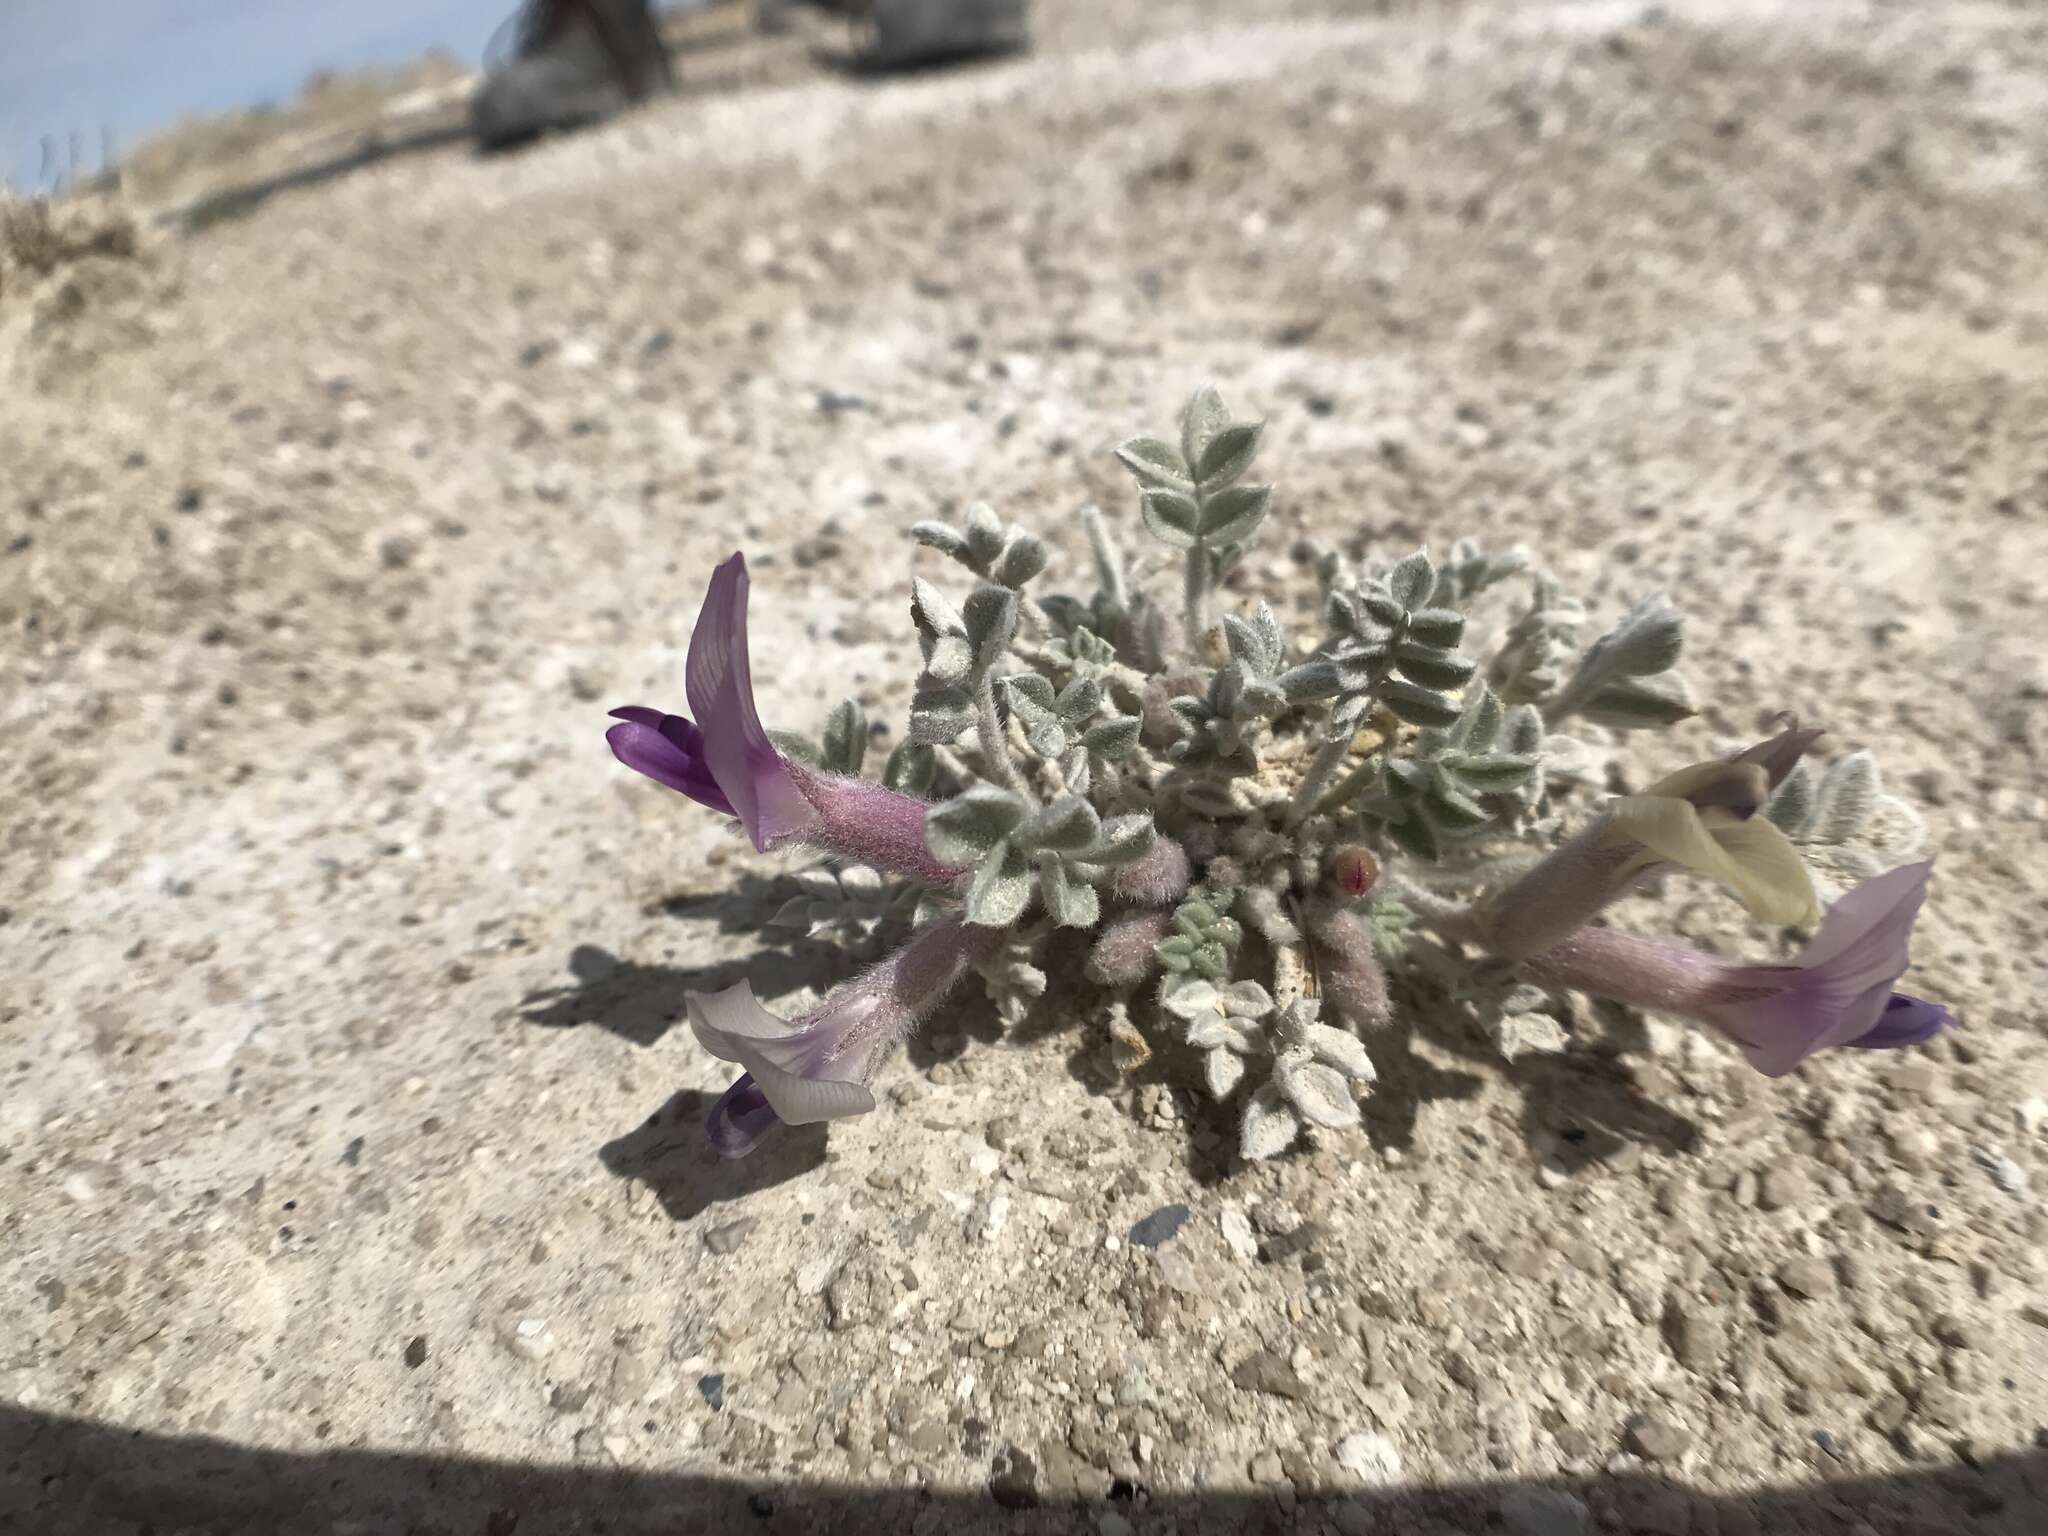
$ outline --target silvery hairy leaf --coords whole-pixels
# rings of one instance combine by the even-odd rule
[[[1667,671],[1678,663],[1682,650],[1682,625],[1680,616],[1666,595],[1658,591],[1638,602],[1606,637],[1596,643],[1594,654],[1605,647],[1608,664],[1617,675],[1643,677]]]
[[[964,535],[969,554],[979,572],[984,574],[1003,551],[1006,541],[1003,525],[992,509],[984,503],[974,503],[966,515]]]
[[[936,757],[930,745],[906,739],[897,745],[885,762],[882,777],[883,786],[898,792],[921,798],[929,792],[936,775]]]
[[[1669,673],[1645,678],[1622,678],[1598,687],[1577,711],[1589,721],[1616,729],[1625,730],[1670,726],[1695,714],[1683,679]]]
[[[1491,812],[1464,792],[1441,765],[1437,763],[1427,790],[1428,813],[1443,829],[1455,832],[1469,832],[1482,826],[1492,819]]]
[[[1158,438],[1140,436],[1128,439],[1116,449],[1116,455],[1144,489],[1160,489],[1192,495],[1193,478],[1188,464],[1177,447]]]
[[[1277,686],[1289,701],[1296,703],[1306,702],[1334,696],[1344,685],[1344,673],[1335,660],[1320,658],[1289,670],[1278,677]]]
[[[977,784],[962,794],[933,807],[925,814],[924,827],[927,847],[935,858],[948,865],[972,865],[984,860],[1025,818],[1028,809],[1019,796],[992,784]]]
[[[1476,663],[1463,655],[1404,640],[1394,647],[1395,667],[1403,676],[1430,689],[1452,689],[1464,687],[1476,670]]]
[[[1438,830],[1421,807],[1406,809],[1401,817],[1384,823],[1387,833],[1402,850],[1421,861],[1434,863],[1442,857],[1442,843]]]
[[[1203,386],[1190,400],[1182,412],[1180,453],[1183,462],[1190,466],[1201,465],[1215,440],[1231,423],[1229,412],[1217,391],[1212,386]]]
[[[1176,984],[1170,976],[1161,997],[1161,1005],[1164,1010],[1194,1025],[1212,1020],[1220,1021],[1223,1017],[1219,989],[1209,980],[1187,980]],[[1160,945],[1162,951],[1175,941],[1169,939]]]
[[[1426,551],[1418,550],[1399,561],[1388,573],[1386,579],[1388,593],[1404,612],[1424,608],[1434,589],[1436,578],[1435,568]]]
[[[1497,740],[1504,720],[1504,713],[1498,697],[1483,680],[1467,694],[1459,720],[1452,729],[1447,745],[1464,752],[1475,754],[1487,754]]]
[[[1466,622],[1462,614],[1448,608],[1420,608],[1409,613],[1407,621],[1407,633],[1414,640],[1424,645],[1444,649],[1454,648],[1462,637]]]
[[[1503,749],[1509,753],[1534,756],[1546,750],[1546,736],[1540,711],[1534,705],[1524,704],[1513,709],[1507,715],[1500,744]]]
[[[1235,423],[1220,430],[1209,442],[1196,468],[1197,477],[1206,490],[1214,490],[1230,484],[1247,471],[1256,456],[1263,433],[1263,423]]]
[[[966,914],[969,922],[978,926],[1005,927],[1015,923],[1029,903],[1032,885],[1030,864],[1021,855],[1000,843],[976,870],[966,902]]]
[[[1532,780],[1540,763],[1534,755],[1499,753],[1470,753],[1453,749],[1442,754],[1437,760],[1438,764],[1453,777],[1462,789],[1475,794],[1500,794],[1512,792]]]
[[[1276,1062],[1272,1081],[1301,1117],[1312,1124],[1331,1129],[1343,1129],[1357,1125],[1361,1118],[1358,1104],[1352,1096],[1345,1076],[1332,1066],[1315,1061],[1304,1051],[1286,1053]]]
[[[951,685],[933,685],[921,683],[913,693],[909,734],[911,742],[931,746],[950,745],[976,723],[976,711],[973,699],[963,688]]]
[[[1101,708],[1102,696],[1100,685],[1091,678],[1077,678],[1062,689],[1052,704],[1053,711],[1063,720],[1076,724],[1085,722]]]
[[[1840,844],[1851,841],[1871,815],[1882,791],[1876,759],[1866,750],[1842,756],[1830,765],[1819,787],[1812,820],[1814,838],[1823,843]]]
[[[1206,1053],[1203,1060],[1204,1084],[1212,1099],[1220,1102],[1228,1098],[1242,1079],[1246,1070],[1244,1057],[1226,1049],[1212,1049]]]
[[[1109,761],[1115,761],[1127,756],[1138,746],[1143,723],[1136,717],[1115,716],[1100,722],[1088,728],[1083,735],[1083,743],[1089,751]]]
[[[1808,832],[1814,821],[1816,798],[1813,777],[1806,762],[1802,760],[1784,778],[1765,806],[1765,816],[1795,841]]]
[[[1171,546],[1186,549],[1196,544],[1201,520],[1201,511],[1192,495],[1175,490],[1154,488],[1143,491],[1140,500],[1141,518],[1154,536]]]
[[[1033,535],[1018,532],[1009,541],[996,563],[992,575],[997,582],[1012,589],[1020,589],[1044,570],[1048,562],[1047,552],[1042,542]]]
[[[1243,1019],[1259,1019],[1271,1015],[1275,1007],[1274,999],[1260,983],[1247,979],[1234,982],[1220,989],[1219,998],[1221,1011],[1228,1017]]]
[[[1014,638],[1018,614],[1017,594],[1009,589],[993,585],[982,585],[969,595],[963,611],[964,624],[977,664],[984,667],[993,665]]]
[[[910,535],[919,543],[938,550],[956,559],[965,559],[969,553],[966,539],[953,528],[941,522],[927,520],[914,523]]]
[[[1405,623],[1408,609],[1385,584],[1368,584],[1359,588],[1355,595],[1356,602],[1371,622],[1390,630]]]
[[[1420,726],[1449,726],[1458,718],[1458,709],[1455,703],[1438,692],[1393,678],[1384,683],[1380,690],[1380,702],[1403,721]]]
[[[1365,1045],[1354,1035],[1344,1030],[1318,1023],[1309,1025],[1305,1031],[1307,1043],[1315,1058],[1335,1068],[1353,1081],[1371,1082],[1376,1078],[1376,1072]]]
[[[1098,508],[1091,505],[1082,509],[1080,516],[1093,556],[1098,588],[1094,607],[1106,622],[1113,625],[1129,613],[1129,595],[1122,553],[1107,527]]]
[[[820,764],[826,771],[851,776],[858,774],[864,761],[869,739],[867,716],[857,700],[848,699],[836,706],[828,715],[822,735]]]
[[[1090,928],[1100,919],[1099,893],[1091,886],[1072,879],[1062,861],[1055,857],[1040,861],[1039,870],[1041,895],[1048,913],[1059,927]]]
[[[1247,1104],[1240,1132],[1240,1154],[1247,1161],[1260,1161],[1276,1155],[1292,1145],[1300,1133],[1300,1122],[1294,1109],[1283,1096],[1275,1083],[1268,1081],[1255,1092]]]
[[[1208,498],[1201,508],[1198,526],[1201,537],[1212,544],[1222,545],[1243,542],[1265,518],[1270,503],[1272,486],[1263,484],[1250,485],[1234,485]]]
[[[1091,864],[1114,866],[1132,862],[1150,850],[1158,835],[1150,812],[1137,812],[1113,817],[1102,823],[1097,838],[1077,857]]]
[[[1067,795],[1030,814],[1016,828],[1011,840],[1020,848],[1079,855],[1096,841],[1101,830],[1100,820],[1092,805],[1078,796]]]

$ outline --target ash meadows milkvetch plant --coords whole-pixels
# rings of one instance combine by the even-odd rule
[[[1932,867],[1916,863],[1918,817],[1882,790],[1868,754],[1843,756],[1818,777],[1806,764],[1821,734],[1796,722],[1714,761],[1679,765],[1643,792],[1590,801],[1607,742],[1688,719],[1680,615],[1661,593],[1645,597],[1585,646],[1586,609],[1519,550],[1489,554],[1468,541],[1381,561],[1304,548],[1316,622],[1290,631],[1269,601],[1240,600],[1227,582],[1266,522],[1273,488],[1251,476],[1263,434],[1205,389],[1186,406],[1177,439],[1135,437],[1119,447],[1155,559],[1130,562],[1095,509],[1080,513],[1094,567],[1087,597],[1043,591],[1047,546],[984,506],[910,531],[972,578],[961,593],[914,575],[908,605],[922,655],[905,738],[867,780],[868,721],[858,702],[839,705],[816,742],[765,728],[752,697],[744,557],[714,571],[688,652],[685,717],[638,705],[617,710],[607,739],[619,761],[740,824],[759,851],[801,846],[827,855],[774,920],[887,955],[798,1018],[771,1014],[745,984],[686,1000],[699,1044],[743,1069],[706,1123],[720,1153],[742,1156],[776,1127],[873,1111],[873,1082],[892,1048],[971,976],[1004,1022],[1021,1019],[1060,970],[1128,1069],[1166,1043],[1189,1052],[1207,1092],[1238,1107],[1242,1155],[1271,1157],[1307,1131],[1352,1128],[1375,1075],[1368,1042],[1391,1015],[1390,963],[1512,1052],[1565,992],[1590,994],[1704,1024],[1774,1077],[1823,1049],[1911,1047],[1954,1022],[1944,1008],[1896,990]],[[1605,926],[1605,914],[1664,877],[1714,882],[1761,921],[1813,935],[1795,956],[1741,963]],[[1472,614],[1500,609],[1499,640],[1472,654]]]

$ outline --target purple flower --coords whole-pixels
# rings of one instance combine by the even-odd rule
[[[943,886],[966,872],[938,862],[924,845],[925,802],[857,779],[817,772],[786,758],[775,746],[758,717],[753,696],[747,630],[748,576],[743,555],[737,554],[716,568],[691,640],[685,671],[686,693],[696,721],[637,705],[611,711],[622,723],[607,731],[608,743],[619,762],[719,812],[737,817],[761,852],[792,842],[808,842],[889,871]]]
[[[1932,873],[1930,863],[1899,868],[1860,884],[1836,903],[1798,960],[1790,965],[1740,965],[1691,949],[1604,928],[1586,928],[1525,961],[1524,973],[1547,985],[1609,997],[1641,1008],[1693,1017],[1714,1026],[1736,1043],[1756,1069],[1772,1077],[1785,1075],[1814,1053],[1835,1047],[1897,1048],[1919,1044],[1955,1023],[1947,1008],[1893,990],[1908,966],[1910,934]]]
[[[1787,925],[1811,921],[1817,914],[1810,878],[1796,849],[1774,823],[1756,814],[1820,732],[1801,729],[1795,721],[1778,735],[1729,759],[1687,766],[1641,793],[1612,800],[1597,820],[1487,901],[1480,915],[1485,944],[1502,958],[1522,960],[1560,943],[1640,882],[1675,866],[1707,876],[1728,888],[1761,920]]]
[[[607,731],[607,741],[619,762],[725,815],[738,815],[705,761],[702,732],[688,719],[640,706],[627,706],[610,711],[612,716],[627,722]]]
[[[706,1136],[721,1158],[734,1159],[746,1156],[780,1121],[773,1107],[750,1073],[743,1073],[720,1098],[706,1121]]]
[[[970,927],[958,917],[947,917],[921,930],[906,946],[795,1020],[785,1020],[761,1007],[747,981],[719,993],[689,993],[688,1012],[693,1032],[705,1051],[746,1068],[707,1117],[706,1135],[723,1157],[744,1157],[777,1123],[802,1124],[864,1113],[876,1107],[870,1085],[888,1051],[940,1002],[974,962],[991,954],[1006,935],[1001,930]]]

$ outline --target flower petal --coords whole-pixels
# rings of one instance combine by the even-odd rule
[[[743,1073],[719,1099],[705,1121],[705,1132],[713,1147],[722,1158],[735,1159],[746,1156],[781,1120],[752,1076]]]
[[[760,1005],[745,980],[719,993],[690,993],[686,1001],[692,1029],[700,1045],[714,1056],[743,1065],[780,1118],[790,1125],[865,1112],[875,1107],[873,1096],[857,1079],[865,1060],[864,1053],[842,1051],[849,1037],[880,1001],[873,993],[853,990],[830,1001],[806,1023],[795,1026]]]
[[[1801,727],[1797,715],[1786,713],[1778,717],[1786,726],[1778,734],[1735,755],[1731,762],[1761,765],[1766,770],[1769,788],[1774,789],[1780,785],[1804,756],[1811,752],[1825,734],[1822,728]]]
[[[608,729],[606,739],[614,755],[622,764],[723,814],[734,814],[733,807],[712,775],[704,757],[702,733],[688,719],[637,706],[611,711],[626,722]]]
[[[1868,1031],[1883,1013],[1889,984],[1858,995],[1843,992],[1825,975],[1784,968],[1791,982],[1778,994],[1742,1005],[1718,1007],[1705,1010],[1742,1049],[1751,1066],[1768,1077],[1787,1075],[1811,1055],[1842,1044]]]
[[[1808,870],[1796,847],[1774,823],[1760,817],[1743,822],[1712,827],[1712,833],[1740,874],[1731,885],[1750,913],[1761,921],[1788,926],[1803,926],[1819,919],[1819,907]]]
[[[781,1119],[790,1124],[804,1124],[872,1112],[877,1107],[872,1091],[859,1083],[834,1079],[805,1077],[772,1071],[759,1079],[764,1093]]]
[[[1796,849],[1775,825],[1761,818],[1731,821],[1723,809],[1711,821],[1688,800],[1660,794],[1621,797],[1610,807],[1601,841],[1610,847],[1621,841],[1639,842],[1647,852],[1630,859],[1616,877],[1625,882],[1659,860],[1674,862],[1725,885],[1761,920],[1789,926],[1812,921],[1817,911],[1810,878]],[[1751,764],[1747,771],[1760,781],[1765,774],[1761,768]]]
[[[686,693],[703,735],[705,761],[759,851],[812,827],[817,815],[796,784],[758,718],[753,696],[747,633],[748,579],[743,555],[736,554],[715,570],[693,633],[686,666]]]
[[[1802,968],[1828,970],[1859,990],[1895,980],[1908,967],[1910,931],[1926,895],[1933,864],[1924,862],[1895,869],[1863,882],[1837,900],[1798,962]]]
[[[1922,1043],[1956,1023],[1947,1007],[1903,993],[1892,993],[1876,1026],[1859,1037],[1843,1042],[1847,1047],[1867,1049],[1901,1048]]]
[[[1699,763],[1678,770],[1642,792],[1642,798],[1657,797],[1682,800],[1701,810],[1717,806],[1744,816],[1750,815],[1768,799],[1769,779],[1767,770],[1758,764],[1739,760]]]

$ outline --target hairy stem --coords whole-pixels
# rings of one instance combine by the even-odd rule
[[[1285,825],[1290,828],[1297,827],[1311,815],[1321,802],[1323,791],[1329,780],[1349,754],[1357,733],[1354,728],[1325,741],[1309,764],[1297,786],[1288,808]]]
[[[1036,802],[1013,760],[1005,727],[996,705],[994,668],[985,667],[978,670],[975,679],[975,692],[977,708],[977,732],[985,761],[1002,785],[1031,804]]]
[[[1210,564],[1205,547],[1199,541],[1187,550],[1184,571],[1184,612],[1185,640],[1190,650],[1199,651],[1200,639],[1205,629],[1210,572]]]

